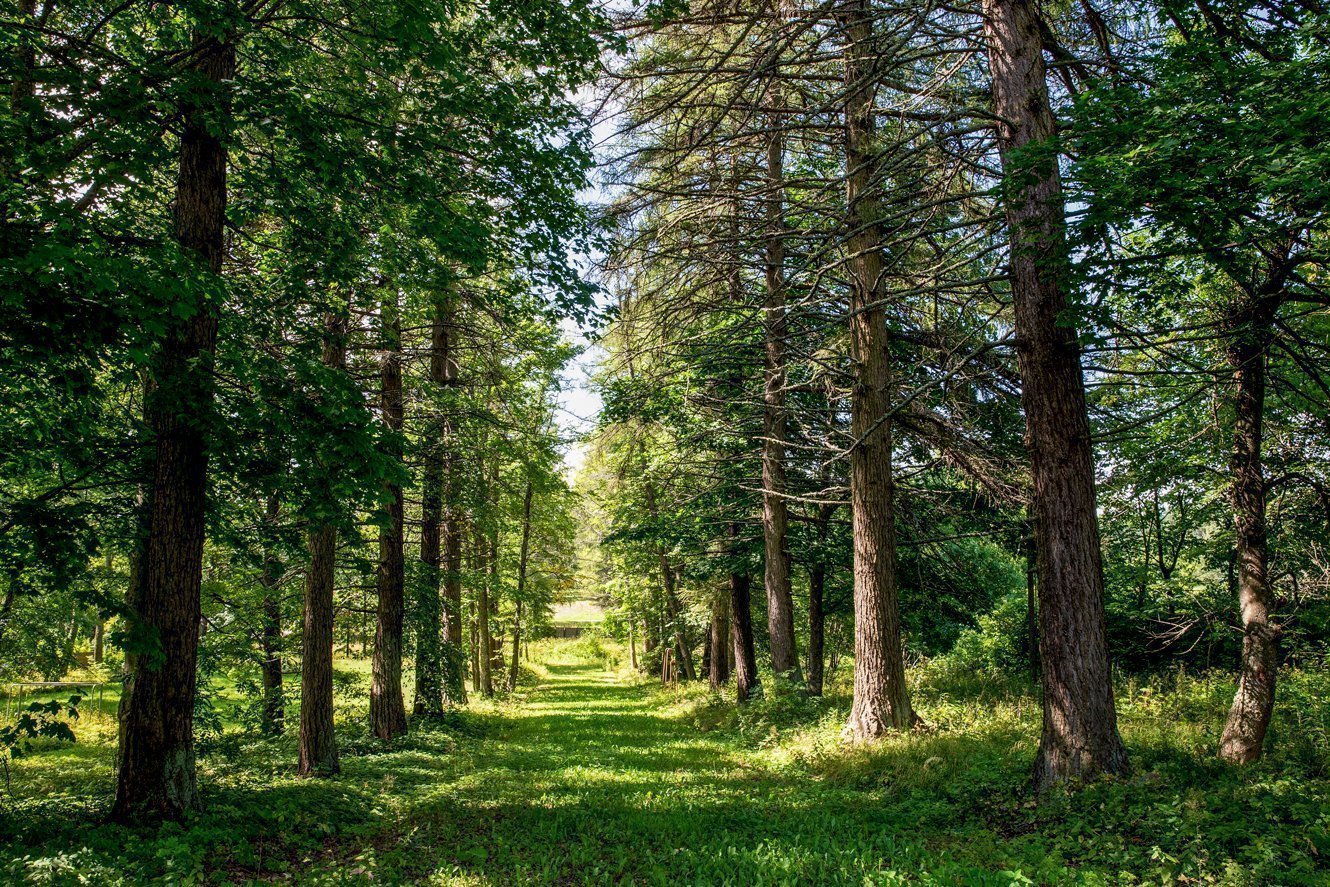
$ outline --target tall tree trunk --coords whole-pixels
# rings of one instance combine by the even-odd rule
[[[334,609],[333,602],[337,533],[333,525],[321,525],[310,533],[308,543],[310,560],[306,579],[303,624],[299,753],[299,774],[306,776],[329,776],[340,771],[334,727],[332,660]]]
[[[447,510],[447,520],[444,533],[444,553],[446,570],[444,582],[445,633],[444,658],[444,686],[445,700],[451,705],[464,705],[467,700],[465,688],[466,670],[466,659],[462,633],[462,573],[463,512],[461,508],[450,504]],[[455,474],[451,465],[448,469],[450,499],[455,498],[456,485]]]
[[[93,641],[93,660],[94,664],[100,665],[104,658],[105,619],[100,610],[96,615],[96,620],[94,624]],[[114,577],[113,558],[111,550],[108,546],[104,554],[103,570],[105,575],[108,589],[112,583]],[[0,612],[0,622],[4,621],[4,614]]]
[[[495,675],[501,676],[505,666],[503,649],[504,643],[504,632],[499,620],[501,597],[499,573],[500,568],[499,557],[499,538],[496,533],[493,546],[493,556],[491,562],[490,588],[488,597],[490,617],[489,623],[491,630],[489,649],[492,683]],[[497,627],[497,634],[493,633]]]
[[[755,653],[751,613],[751,577],[745,572],[731,572],[729,579],[730,606],[731,610],[730,627],[731,639],[734,650],[734,673],[738,702],[747,701],[759,685]]]
[[[676,575],[665,551],[662,546],[658,551],[658,561],[664,595],[666,615],[673,628],[677,665],[681,668],[685,679],[691,681],[696,679],[696,674],[693,664],[683,616],[683,608],[676,591]],[[648,511],[654,517],[658,516],[658,512],[654,488],[649,481],[645,490]]]
[[[819,561],[809,568],[809,635],[807,689],[810,696],[822,696],[824,687],[824,668],[825,622],[824,599],[826,572],[825,564]]]
[[[264,591],[261,605],[262,619],[260,635],[262,659],[261,667],[264,702],[262,720],[263,733],[274,735],[282,734],[284,727],[284,717],[282,617],[280,592],[281,564],[269,542],[265,551],[260,583]],[[268,532],[274,533],[280,516],[280,503],[275,495],[268,500],[265,517]]]
[[[407,724],[401,681],[404,610],[404,499],[401,484],[394,481],[388,485],[385,521],[380,531],[377,579],[378,602],[370,697],[370,720],[372,733],[381,740],[388,740],[406,734]],[[400,320],[397,291],[389,286],[382,308],[381,408],[388,432],[387,442],[388,454],[396,464],[402,461],[400,437],[404,419],[402,381]]]
[[[71,608],[69,626],[66,632],[63,653],[63,661],[73,663],[74,652],[79,632],[79,607],[76,602]]]
[[[644,631],[643,644],[644,654],[648,656],[657,649],[659,644],[657,627],[653,618],[649,613],[643,622]]]
[[[716,597],[712,605],[712,615],[709,636],[709,663],[708,674],[710,685],[713,690],[718,690],[728,681],[730,676],[728,648],[730,644],[729,611],[729,602],[728,595]]]
[[[151,494],[150,464],[146,462],[137,466],[140,479],[136,492],[134,530],[128,561],[128,572],[125,598],[126,610],[132,614],[139,613],[147,546],[151,510],[148,504]],[[139,656],[134,650],[134,644],[125,648],[122,666],[122,687],[117,709],[117,749],[123,748],[129,708],[138,667]],[[11,584],[0,612],[0,633],[2,633],[9,608],[12,604],[13,588]],[[145,404],[152,386],[150,378],[146,373],[143,380],[143,395]]]
[[[334,601],[337,533],[335,525],[326,521],[312,526],[308,538],[309,564],[304,588],[299,751],[299,773],[303,776],[324,776],[336,774],[340,769],[334,727],[333,673]],[[325,320],[325,337],[322,354],[324,366],[345,372],[347,319],[346,313],[329,312]],[[337,508],[330,485],[322,489],[324,507]],[[347,646],[349,652],[351,625],[347,624]],[[322,466],[328,472],[335,470],[333,466]]]
[[[823,553],[829,531],[830,520],[835,511],[835,505],[821,505],[818,510],[817,527],[818,552],[809,568],[809,639],[807,688],[810,695],[821,696],[824,690],[825,634],[825,614],[824,603],[827,566]],[[824,472],[824,489],[830,482],[829,472]]]
[[[855,657],[853,704],[846,731],[856,740],[869,740],[913,725],[914,715],[905,680],[896,577],[892,424],[888,397],[892,385],[882,298],[881,230],[874,182],[875,92],[872,10],[869,0],[846,0],[839,13],[846,38],[845,82],[848,91],[845,140],[849,245],[851,355],[856,367],[851,400],[852,447],[849,454],[854,558]]]
[[[417,717],[437,717],[442,715],[444,695],[444,660],[440,587],[443,576],[441,571],[444,477],[447,466],[447,424],[441,412],[434,420],[424,456],[420,557],[423,575],[416,604],[416,656],[414,712]],[[430,382],[441,388],[448,384],[447,296],[436,297],[431,316]]]
[[[714,626],[709,626],[707,635],[704,639],[702,654],[701,669],[701,673],[708,675],[708,678],[711,674],[711,661],[712,651],[710,629]]]
[[[441,648],[442,692],[444,702],[450,705],[464,705],[467,700],[465,687],[466,659],[463,642],[462,593],[462,557],[464,510],[457,504],[460,488],[451,419],[445,411],[442,438],[444,442],[443,482],[444,514],[442,567],[443,571],[443,643]],[[436,322],[438,336],[434,346],[441,359],[441,385],[450,392],[459,385],[459,365],[456,352],[458,297],[456,288],[449,288],[439,306],[441,313]],[[453,410],[453,401],[450,397],[445,406],[446,411]]]
[[[635,629],[636,623],[636,619],[630,618],[629,627],[630,655],[630,666],[633,671],[639,670],[639,664],[637,652],[636,633]]]
[[[532,483],[528,479],[524,497],[522,533],[521,537],[513,630],[513,640],[511,666],[508,676],[507,687],[510,692],[515,691],[520,663],[519,659],[520,651],[522,603],[525,592],[529,553],[533,491]]]
[[[1063,278],[1066,255],[1064,208],[1054,144],[1056,125],[1048,98],[1039,21],[1030,0],[985,0],[985,26],[993,88],[999,150],[1008,186],[1005,205],[1010,237],[1010,278],[1033,486],[1033,507],[1037,544],[1041,671],[1043,687],[1043,731],[1034,771],[1039,789],[1070,779],[1125,771],[1128,759],[1118,734],[1106,638],[1100,541],[1097,523],[1094,468],[1079,351],[1074,328],[1059,320],[1070,305]]]
[[[1033,527],[1029,526],[1022,543],[1025,550],[1026,570],[1026,653],[1032,677],[1037,678],[1039,673],[1039,643],[1037,595],[1038,581],[1038,560],[1036,540]]]
[[[479,584],[476,604],[478,633],[477,642],[479,692],[488,699],[494,695],[493,676],[493,645],[491,631],[491,598],[492,584],[497,577],[498,537],[496,531],[489,541],[485,574]]]
[[[521,640],[522,602],[519,598],[515,604],[515,610],[510,668],[507,677],[507,689],[510,693],[516,690],[518,675],[520,667]]]
[[[787,423],[785,397],[786,374],[785,341],[789,329],[786,314],[784,191],[783,164],[785,144],[779,82],[769,85],[772,96],[766,152],[767,167],[765,292],[764,315],[765,360],[764,375],[764,432],[762,445],[764,573],[773,672],[796,682],[801,681],[795,637],[790,557],[788,547],[788,508],[786,498],[786,443]],[[780,77],[778,65],[773,76]]]
[[[470,665],[472,692],[479,693],[481,689],[480,668],[479,621],[476,615],[478,607],[474,601],[469,604],[470,618]],[[483,594],[484,581],[483,577],[478,584],[475,597],[479,599]]]
[[[1262,313],[1259,307],[1234,323],[1226,353],[1233,373],[1235,430],[1230,460],[1231,492],[1234,514],[1238,592],[1243,638],[1237,690],[1220,743],[1220,758],[1233,764],[1259,760],[1273,711],[1281,627],[1272,619],[1272,596],[1269,582],[1266,519],[1266,485],[1263,474],[1262,455],[1266,365],[1272,313]]]
[[[730,609],[730,628],[732,645],[734,649],[734,671],[737,701],[743,702],[749,699],[759,684],[755,653],[751,612],[751,578],[745,571],[733,566],[729,577]],[[738,524],[730,524],[730,534],[736,545],[740,530]],[[737,558],[737,552],[732,551],[731,555]]]
[[[207,489],[207,427],[215,396],[210,372],[219,319],[204,286],[195,285],[184,296],[184,310],[174,311],[153,366],[153,385],[144,409],[153,442],[147,539],[137,617],[160,639],[160,659],[140,657],[123,723],[117,790],[111,817],[123,821],[142,815],[178,818],[198,806],[192,722],[196,690],[196,669]],[[200,84],[184,105],[173,235],[184,251],[196,259],[204,276],[220,275],[224,256],[228,150],[217,129],[230,122],[229,84],[237,68],[234,44],[211,37],[196,36],[191,58]]]
[[[681,670],[685,680],[692,681],[696,679],[696,673],[692,659],[690,643],[688,639],[685,618],[685,610],[678,596],[676,588],[676,575],[667,557],[662,553],[660,557],[660,566],[665,593],[667,615],[673,628],[677,664]]]

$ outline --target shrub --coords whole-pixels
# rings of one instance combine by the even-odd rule
[[[949,652],[931,661],[928,668],[947,676],[980,673],[990,676],[1013,676],[1029,669],[1029,660],[1026,650],[1026,630],[1027,608],[1024,593],[1011,593],[999,600],[992,611],[979,617],[976,626],[962,631],[955,644]]]

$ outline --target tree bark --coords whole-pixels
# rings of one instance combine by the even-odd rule
[[[466,660],[462,632],[462,549],[464,516],[462,510],[453,504],[448,506],[444,537],[444,553],[446,569],[444,584],[445,631],[444,662],[445,667],[444,682],[445,700],[452,705],[464,705],[467,700],[465,688]],[[448,471],[450,497],[455,488],[451,466]]]
[[[497,531],[489,542],[485,576],[479,583],[476,602],[478,634],[477,638],[479,691],[484,697],[489,698],[494,695],[492,671],[493,665],[493,646],[490,621],[491,615],[491,586],[497,575],[498,540]]]
[[[406,733],[407,725],[401,682],[404,613],[404,499],[401,484],[395,481],[388,484],[385,520],[380,530],[377,580],[378,602],[370,697],[370,720],[372,733],[381,740],[390,740]],[[396,464],[402,461],[400,437],[404,420],[402,380],[400,321],[397,292],[390,287],[382,306],[381,409],[388,433],[386,444],[389,456]]]
[[[764,433],[762,442],[764,573],[773,673],[801,682],[794,628],[794,614],[788,536],[788,508],[786,498],[786,444],[787,422],[785,398],[786,371],[785,340],[787,335],[783,192],[784,134],[778,83],[771,84],[773,110],[768,123],[767,155],[766,244],[764,321],[765,356],[764,379]]]
[[[685,679],[690,681],[697,679],[691,656],[691,651],[686,632],[686,626],[683,620],[683,607],[677,596],[675,573],[663,546],[658,546],[657,555],[663,590],[666,616],[673,629],[675,647],[676,665],[682,668]],[[658,516],[658,511],[654,486],[648,481],[645,490],[646,503],[649,513],[653,518]]]
[[[997,122],[998,144],[1008,191],[1004,201],[1010,235],[1010,279],[1033,484],[1033,506],[1037,551],[1041,673],[1044,693],[1042,735],[1035,767],[1035,785],[1041,789],[1067,780],[1125,771],[1128,759],[1118,734],[1106,638],[1100,541],[1097,523],[1094,468],[1079,350],[1074,328],[1058,321],[1070,305],[1063,277],[1066,254],[1064,206],[1055,151],[1056,125],[1048,97],[1038,15],[1028,0],[985,0],[985,24]]]
[[[298,772],[303,776],[330,776],[340,771],[335,735],[332,669],[334,634],[334,600],[337,532],[333,523],[319,523],[311,529],[308,538],[309,562],[304,591],[302,650],[300,723]],[[325,320],[325,338],[322,357],[325,366],[345,372],[347,316],[330,311]],[[325,489],[323,506],[336,507],[330,489]],[[348,624],[347,646],[349,651],[351,629]],[[334,470],[332,466],[323,466],[326,471]]]
[[[173,313],[153,367],[153,382],[144,415],[152,436],[148,528],[137,616],[160,640],[160,657],[138,657],[130,698],[124,710],[117,790],[111,818],[122,821],[145,816],[179,818],[198,806],[192,722],[196,691],[196,667],[201,605],[200,592],[207,498],[207,428],[214,402],[211,368],[219,320],[204,286],[195,286],[184,296],[186,310]],[[236,48],[229,41],[196,35],[192,55],[200,86],[184,105],[173,236],[184,252],[195,258],[204,276],[220,275],[224,257],[228,148],[216,129],[230,118],[229,84],[236,70]]]
[[[691,655],[691,646],[688,640],[683,607],[676,590],[676,575],[666,555],[662,553],[659,558],[666,603],[667,615],[673,628],[675,647],[676,663],[681,670],[685,680],[691,681],[696,679],[696,673]]]
[[[748,701],[759,684],[755,654],[751,615],[751,579],[746,573],[734,572],[730,574],[730,599],[731,615],[730,622],[731,638],[734,649],[734,673],[738,702]]]
[[[100,610],[96,615],[92,640],[93,644],[93,660],[94,664],[100,665],[104,658],[105,624],[105,619]],[[113,559],[111,549],[107,547],[104,554],[103,569],[108,587],[111,583],[114,576],[113,565]],[[5,613],[0,609],[0,625],[5,621]]]
[[[476,616],[477,604],[473,602],[469,605],[470,619],[470,666],[472,691],[478,694],[481,690],[480,671],[479,625]],[[477,587],[476,594],[477,599],[482,596],[484,583],[483,578]]]
[[[134,531],[129,557],[125,602],[127,612],[134,614],[139,613],[147,546],[147,541],[151,511],[148,505],[151,494],[151,476],[144,466],[139,465],[140,480],[136,493]],[[129,708],[138,667],[139,657],[135,650],[135,644],[126,644],[122,666],[122,687],[117,709],[117,748],[123,748]],[[0,634],[3,633],[7,614],[12,603],[14,590],[12,583],[0,608]],[[143,393],[145,404],[152,386],[150,376],[144,375]],[[131,623],[131,631],[139,628]]]
[[[1032,526],[1022,541],[1025,550],[1027,603],[1026,624],[1026,653],[1032,677],[1039,678],[1039,642],[1037,597],[1038,579],[1038,559],[1036,541]]]
[[[304,776],[330,776],[340,771],[334,726],[332,658],[334,611],[333,598],[337,534],[334,525],[323,525],[310,532],[308,543],[310,559],[305,589],[302,654],[300,727],[298,772]]]
[[[710,685],[713,690],[719,690],[729,679],[730,675],[728,647],[730,643],[729,611],[729,602],[728,595],[717,597],[713,602],[709,638],[709,663],[708,674]]]
[[[515,615],[513,629],[513,641],[511,663],[508,676],[507,687],[510,693],[515,690],[520,663],[520,648],[522,603],[525,592],[529,553],[531,526],[531,516],[533,496],[533,486],[528,479],[524,496],[522,534],[520,544],[518,574],[515,601]]]
[[[835,510],[835,505],[821,505],[818,510],[817,525],[818,552],[809,568],[809,639],[807,688],[810,695],[821,696],[824,690],[825,634],[825,616],[824,601],[827,566],[823,556],[831,518]],[[830,483],[830,477],[825,475],[823,483],[824,487]]]
[[[856,370],[851,401],[852,448],[849,454],[854,558],[855,659],[853,701],[847,731],[855,740],[869,740],[913,726],[914,716],[905,679],[896,576],[892,423],[888,396],[892,385],[882,298],[881,230],[873,180],[875,125],[874,41],[871,6],[868,0],[846,0],[839,13],[846,40],[845,82],[849,93],[845,113],[849,245],[851,354]]]
[[[446,422],[441,413],[434,420],[424,456],[420,557],[423,575],[416,607],[416,657],[414,713],[417,717],[439,717],[443,714],[444,676],[441,589],[442,536],[444,479],[448,459]],[[439,387],[448,385],[448,355],[446,295],[435,299],[431,316],[430,382]]]
[[[1273,711],[1281,627],[1273,620],[1269,577],[1266,517],[1266,489],[1262,460],[1266,364],[1273,313],[1256,308],[1233,324],[1226,353],[1233,373],[1235,429],[1230,459],[1231,497],[1234,514],[1238,594],[1243,640],[1238,677],[1238,688],[1220,741],[1220,757],[1229,763],[1240,764],[1259,760]]]
[[[747,572],[732,568],[729,579],[731,640],[734,651],[734,672],[737,700],[742,703],[749,699],[759,684],[755,653],[751,613],[751,579]],[[737,524],[731,524],[730,533],[732,539],[737,539],[740,530]]]
[[[504,631],[499,619],[501,600],[499,572],[499,537],[495,535],[491,564],[490,587],[488,600],[489,606],[491,635],[489,645],[492,682],[495,675],[501,676],[505,667],[504,646]],[[497,634],[493,633],[497,627]]]
[[[648,614],[643,623],[644,630],[643,643],[644,654],[649,655],[655,651],[659,645],[657,628],[651,614]]]
[[[824,661],[825,627],[824,597],[826,573],[826,566],[820,562],[811,566],[809,572],[809,635],[807,689],[810,696],[822,696],[824,687]]]
[[[285,711],[283,685],[283,666],[282,615],[280,594],[281,564],[269,543],[265,552],[260,583],[264,590],[261,606],[262,620],[260,636],[262,659],[262,681],[264,701],[262,721],[262,732],[272,735],[280,735],[284,729]],[[280,516],[280,502],[274,495],[269,499],[265,516],[269,531],[274,533]]]
[[[467,700],[465,687],[466,663],[462,633],[462,550],[465,513],[457,502],[460,490],[456,456],[452,451],[453,431],[451,423],[445,416],[446,428],[445,439],[450,443],[445,455],[444,471],[445,509],[446,521],[443,538],[444,556],[444,642],[442,653],[444,700],[451,705],[463,705]],[[450,291],[442,304],[443,314],[440,325],[442,337],[440,347],[443,358],[443,383],[450,391],[459,384],[459,367],[456,350],[457,304],[456,291]]]

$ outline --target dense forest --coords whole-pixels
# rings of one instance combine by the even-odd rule
[[[7,883],[1330,884],[1330,11],[1318,0],[1078,0],[1074,2],[432,0],[4,0],[0,20],[0,691],[0,879]]]

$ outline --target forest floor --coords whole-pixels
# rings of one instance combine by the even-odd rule
[[[207,809],[188,824],[140,830],[99,824],[110,783],[109,741],[51,748],[14,763],[9,804],[0,819],[0,882],[62,884],[231,883],[516,885],[521,884],[976,884],[1330,884],[1330,801],[1324,773],[1288,757],[1238,773],[1197,758],[1167,723],[1158,735],[1135,725],[1132,705],[1124,713],[1124,731],[1137,761],[1137,775],[1035,803],[1024,784],[1032,748],[1033,709],[984,703],[983,727],[965,726],[941,696],[925,702],[934,715],[932,732],[870,749],[846,748],[835,734],[841,702],[767,699],[740,715],[700,687],[674,692],[643,685],[614,668],[614,652],[587,639],[542,645],[534,684],[504,704],[484,704],[388,748],[344,730],[342,776],[316,782],[294,778],[290,738],[210,753],[200,767]]]

